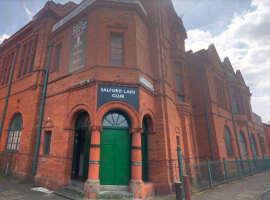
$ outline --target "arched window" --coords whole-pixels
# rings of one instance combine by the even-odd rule
[[[13,150],[18,151],[20,143],[22,127],[23,123],[22,116],[21,114],[16,114],[12,121],[12,122],[9,128],[9,132],[7,141],[6,150]]]
[[[91,122],[90,117],[88,113],[84,112],[81,116],[78,117],[78,123],[77,128],[84,128],[88,127],[87,128],[89,127]]]
[[[257,153],[255,143],[254,137],[255,136],[251,135],[251,145],[254,156],[257,156]]]
[[[233,152],[232,147],[230,135],[228,130],[225,126],[224,128],[224,138],[227,152],[227,156],[233,156]]]
[[[130,125],[128,118],[124,115],[124,114],[116,112],[112,112],[107,114],[106,114],[102,121],[102,126],[109,127],[128,128],[130,127]]]
[[[244,137],[242,132],[240,132],[240,138],[242,149],[243,156],[247,156],[247,154],[245,142]]]

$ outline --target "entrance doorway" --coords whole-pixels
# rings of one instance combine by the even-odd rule
[[[118,112],[110,112],[104,116],[102,121],[103,131],[101,132],[100,143],[100,170],[99,177],[101,185],[128,185],[131,177],[131,135],[129,134],[130,122],[128,118],[124,113]]]
[[[75,179],[75,180],[84,182],[88,179],[89,159],[90,150],[91,138],[91,133],[89,130],[90,121],[90,117],[87,112],[82,112],[78,117],[75,124],[75,128],[74,145],[73,153],[72,170],[71,179]]]

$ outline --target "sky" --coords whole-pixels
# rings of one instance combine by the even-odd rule
[[[187,32],[188,38],[186,41],[186,50],[192,50],[195,52],[201,49],[207,49],[210,44],[214,44],[222,61],[228,56],[235,71],[240,69],[246,83],[250,88],[252,94],[251,101],[253,112],[261,116],[264,123],[270,122],[270,27],[270,0],[172,0],[177,13],[182,19]],[[0,0],[0,43],[26,25],[39,10],[43,8],[47,0]],[[69,0],[54,0],[54,2],[64,4]],[[76,3],[80,3],[83,0],[72,0]]]

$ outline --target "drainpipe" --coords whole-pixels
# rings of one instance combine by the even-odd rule
[[[11,85],[14,71],[15,66],[17,58],[18,51],[20,47],[20,44],[16,44],[15,47],[16,47],[16,51],[14,60],[11,74],[10,78],[9,83],[7,94],[5,104],[2,118],[0,130],[0,138],[1,136],[2,130],[5,117],[6,110],[9,97]]]
[[[239,152],[240,158],[241,162],[242,160],[242,155],[241,154],[239,142],[237,132],[235,121],[233,110],[232,106],[232,102],[229,88],[229,83],[227,83],[227,88],[229,96],[230,104],[231,112],[234,126],[236,138]]]
[[[248,122],[246,125],[248,132],[250,143],[251,148],[253,156],[253,159],[255,159],[255,156],[252,148],[251,137],[248,125]]]
[[[53,45],[53,44],[52,40],[49,44],[48,42],[49,50],[49,52],[47,66],[45,80],[44,87],[43,91],[42,104],[40,115],[38,131],[36,146],[34,162],[33,172],[32,181],[32,185],[34,182],[34,178],[36,174],[36,169],[38,153],[41,130],[43,115],[45,101],[47,85],[48,76],[50,64],[51,54],[52,49]]]
[[[213,163],[214,161],[215,163],[213,148],[212,140],[211,135],[210,126],[208,114],[207,107],[207,105],[205,91],[204,85],[202,72],[205,70],[201,67],[202,68],[199,68],[201,79],[202,86],[204,98],[205,109],[207,124],[208,131],[209,135],[210,144],[212,156]]]
[[[259,140],[261,148],[262,154],[263,154],[263,158],[265,158],[264,153],[263,147],[262,146],[261,139],[260,135],[262,134],[258,133]]]

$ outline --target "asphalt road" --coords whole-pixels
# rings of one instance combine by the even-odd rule
[[[21,183],[16,180],[12,179],[10,180],[6,180],[4,177],[0,176],[0,200],[68,200],[65,198],[61,197],[54,194],[48,194],[31,190],[32,186],[32,185],[25,183]]]

